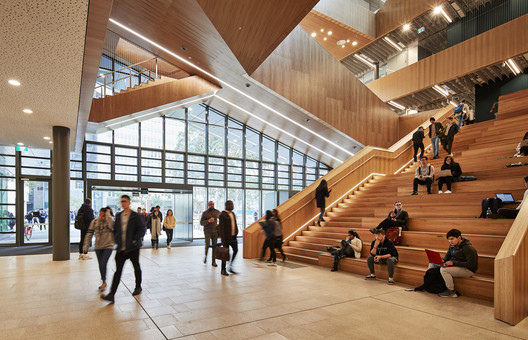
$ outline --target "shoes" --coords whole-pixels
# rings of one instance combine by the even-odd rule
[[[221,275],[228,276],[229,276],[229,275],[225,269],[222,269],[221,274]]]
[[[217,265],[215,261],[213,261],[212,264],[213,267],[217,267]]]
[[[449,156],[453,157],[453,154],[451,153],[447,156]]]
[[[140,287],[136,287],[134,291],[132,293],[133,297],[134,296],[141,294],[142,290],[142,288]]]
[[[282,260],[283,264],[286,260],[287,258],[285,255]]]
[[[443,194],[442,190],[440,190],[439,189],[438,194]],[[447,192],[446,191],[446,193],[447,193]]]
[[[97,290],[104,291],[107,286],[106,282],[105,282],[97,288],[99,289]]]
[[[372,279],[376,279],[376,276],[373,274],[369,274],[371,275],[365,276],[366,281],[367,280]]]
[[[84,258],[83,259],[83,254],[79,254],[78,260],[83,260]]]
[[[339,271],[338,270],[338,268],[337,267],[333,267],[331,270],[331,272]]]
[[[268,264],[268,266],[275,266],[276,267],[277,266],[276,262],[271,262],[273,263]]]
[[[449,194],[453,193],[449,190],[445,191],[445,194]]]
[[[102,299],[110,302],[113,303],[115,302],[114,297],[114,295],[112,294],[108,294],[104,295],[101,295],[100,298]]]
[[[438,296],[443,297],[450,297],[454,298],[458,297],[457,293],[456,292],[449,289],[446,290],[438,294]]]
[[[270,258],[266,260],[267,263],[271,263],[272,261],[272,259]]]
[[[83,260],[89,260],[93,258],[87,255],[88,254],[83,254],[82,257]]]
[[[395,283],[393,278],[389,278],[387,284],[390,285],[394,285],[394,283]]]
[[[207,261],[207,256],[205,256],[204,259],[203,263],[204,262],[205,265]]]
[[[374,234],[376,230],[376,228],[373,228],[369,230],[372,234]]]
[[[167,246],[168,249],[171,249],[171,245],[170,242]]]
[[[239,273],[236,271],[231,267],[229,267],[228,271],[230,271],[228,272],[235,275]]]
[[[432,192],[428,191],[427,193],[428,195],[432,194]]]
[[[419,192],[415,191],[410,195],[418,195],[418,193]]]
[[[320,224],[321,221],[319,220],[315,222],[317,223],[316,224],[319,226],[321,226],[321,222]]]

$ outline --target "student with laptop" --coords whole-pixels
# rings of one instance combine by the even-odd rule
[[[524,194],[523,199],[517,208],[502,208],[498,209],[498,214],[506,218],[516,219],[518,213],[522,207],[525,202],[528,201],[528,176],[527,176],[525,177],[524,178],[524,184],[526,189],[527,189]],[[499,195],[501,194],[497,194],[497,197],[500,198]],[[503,201],[503,203],[509,203],[504,201]],[[513,201],[513,196],[511,198]]]
[[[438,194],[442,194],[443,183],[447,185],[447,189],[445,192],[447,194],[451,194],[451,186],[452,182],[458,182],[462,173],[461,167],[460,167],[459,163],[455,162],[452,156],[447,156],[444,160],[444,164],[442,165],[440,173],[437,175],[439,176],[438,183]]]
[[[469,239],[462,237],[461,232],[456,229],[452,229],[447,232],[446,237],[450,245],[444,258],[440,262],[439,254],[435,252],[427,251],[427,254],[430,261],[429,268],[433,268],[436,266],[441,266],[440,272],[445,282],[447,290],[438,294],[440,297],[458,297],[458,296],[455,290],[453,279],[455,277],[472,277],[478,268],[478,255],[476,250],[472,245]],[[433,255],[430,253],[435,253],[438,255]]]

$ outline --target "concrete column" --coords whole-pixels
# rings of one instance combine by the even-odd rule
[[[69,207],[70,203],[70,170],[69,163],[70,159],[69,155],[70,149],[70,129],[65,127],[57,126],[53,126],[53,133],[52,168],[52,197],[51,201],[52,211],[51,217],[52,227],[53,261],[70,260],[70,235],[69,231],[70,225]]]
[[[380,79],[379,78],[379,62],[377,62],[375,63],[374,76],[374,80]]]

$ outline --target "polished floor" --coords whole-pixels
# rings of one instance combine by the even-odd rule
[[[255,261],[238,259],[234,264],[240,274],[222,278],[218,269],[203,264],[202,247],[180,247],[169,249],[145,249],[140,253],[143,272],[143,294],[134,299],[130,293],[134,286],[133,266],[127,262],[115,304],[109,304],[100,300],[96,288],[99,284],[97,260],[78,261],[73,253],[71,261],[53,262],[50,255],[10,256],[0,258],[1,278],[0,327],[2,339],[231,339],[438,339],[456,338],[482,339],[528,339],[528,318],[513,327],[494,319],[492,305],[486,302],[464,298],[440,298],[432,294],[404,291],[409,287],[401,285],[388,286],[385,281],[366,282],[361,276],[341,272],[333,273],[324,268],[293,263],[271,267]],[[113,256],[110,261],[109,277],[113,276]]]

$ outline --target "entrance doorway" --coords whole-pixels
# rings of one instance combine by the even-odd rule
[[[39,180],[23,179],[23,228],[17,231],[21,234],[22,245],[50,244],[50,237],[51,233],[50,228],[50,215],[51,211],[50,202],[50,182],[47,180]]]

